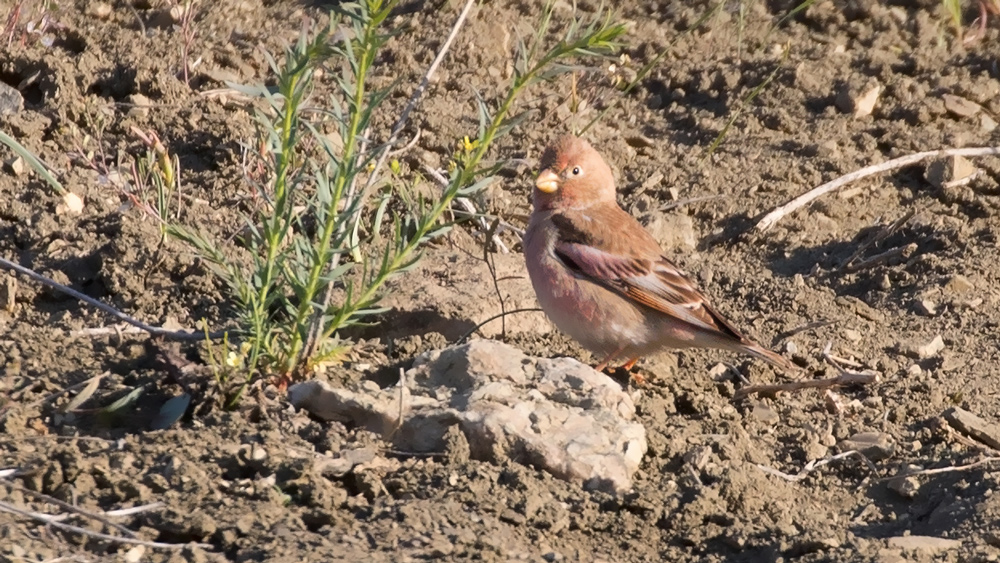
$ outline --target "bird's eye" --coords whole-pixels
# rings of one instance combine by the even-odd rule
[[[581,169],[578,167],[574,167],[572,171],[573,176],[574,175],[578,175],[581,173]]]

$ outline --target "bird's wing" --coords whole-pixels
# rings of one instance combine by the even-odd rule
[[[705,297],[685,274],[664,257],[654,260],[618,255],[579,243],[564,242],[555,244],[554,251],[556,256],[572,271],[578,276],[613,290],[639,303],[706,331],[725,334],[739,341],[745,340],[743,336],[728,322],[709,305]]]
[[[662,254],[659,245],[632,217],[616,206],[609,206],[582,213],[565,212],[553,214],[550,219],[557,233],[553,249],[555,255],[576,275],[617,292],[640,304],[661,312],[696,328],[729,337],[739,342],[745,342],[746,338],[711,306],[689,277]]]

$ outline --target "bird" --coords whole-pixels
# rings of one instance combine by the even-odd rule
[[[528,275],[542,310],[555,326],[603,360],[594,369],[602,371],[615,360],[626,360],[622,368],[629,373],[640,358],[665,349],[706,348],[726,350],[750,355],[787,371],[798,371],[793,362],[749,339],[713,307],[691,278],[666,257],[658,242],[635,219],[618,205],[613,173],[602,157],[585,139],[566,134],[544,150],[533,190],[533,209],[522,241]]]

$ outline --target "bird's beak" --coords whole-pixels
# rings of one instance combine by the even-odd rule
[[[553,193],[559,189],[560,179],[556,173],[548,169],[541,171],[536,180],[536,185],[537,189],[545,193]]]

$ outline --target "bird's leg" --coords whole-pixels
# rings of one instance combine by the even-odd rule
[[[632,369],[640,358],[636,357],[631,359],[625,364],[622,367],[629,376],[629,379],[634,382],[637,386],[641,386],[645,385],[646,381],[642,375],[638,373],[631,373]]]
[[[614,360],[625,348],[625,344],[617,350],[608,356],[600,363],[596,366],[594,368],[596,371],[603,372],[610,362]]]

